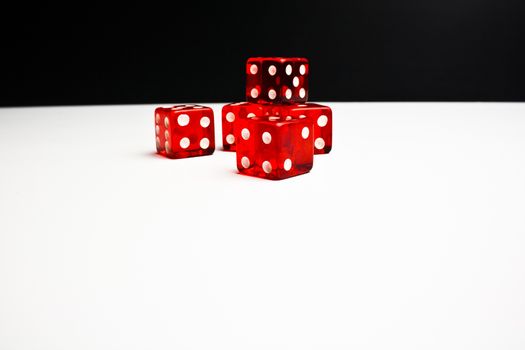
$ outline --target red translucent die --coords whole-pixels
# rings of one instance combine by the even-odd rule
[[[309,118],[313,122],[314,154],[324,154],[329,153],[332,147],[332,111],[330,107],[318,104],[310,103],[298,104],[287,106],[283,106],[279,112],[279,115],[284,116],[291,116],[294,118]]]
[[[256,103],[297,103],[306,102],[308,98],[308,84],[309,66],[307,58],[259,57],[257,58],[248,58],[246,66],[246,101]]]
[[[160,154],[170,158],[184,158],[196,156],[209,155],[213,153],[215,148],[214,125],[214,115],[211,108],[197,105],[181,105],[168,108],[160,107],[156,108],[154,117],[155,121],[156,144],[157,152]]]
[[[313,165],[313,126],[310,119],[297,119],[272,116],[268,117],[256,117],[237,120],[235,127],[235,133],[237,140],[237,148],[236,152],[237,166],[240,173],[253,176],[275,180],[283,179],[309,172]]]
[[[235,103],[224,105],[222,109],[222,137],[223,149],[226,151],[235,151],[236,149],[235,143],[234,126],[237,120],[245,118],[249,118],[255,116],[263,116],[271,114],[271,105],[264,105],[247,102],[238,102],[240,103]]]

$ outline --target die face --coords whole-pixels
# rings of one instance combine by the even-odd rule
[[[297,103],[306,102],[308,98],[308,87],[309,65],[307,59],[303,58],[258,57],[248,59],[246,66],[246,100],[255,103]]]
[[[309,172],[313,165],[313,141],[312,124],[310,120],[295,119],[286,121],[281,117],[256,117],[239,120],[235,128],[235,136],[237,136],[237,167],[240,173],[253,176],[275,180],[284,179]]]
[[[158,153],[164,156],[167,156],[166,151],[166,145],[170,142],[166,137],[166,132],[165,119],[169,114],[169,110],[164,108],[160,107],[155,109],[154,117],[155,125],[156,148]]]
[[[289,115],[295,118],[310,118],[313,124],[314,138],[314,154],[325,154],[330,152],[332,147],[332,111],[330,107],[318,104],[310,103],[298,104],[289,106],[284,108],[280,111],[281,115]]]
[[[267,105],[256,104],[248,102],[241,102],[237,103],[234,103],[223,106],[221,119],[222,125],[222,142],[224,151],[236,151],[236,138],[234,134],[234,127],[237,121],[238,120],[244,118],[250,118],[254,116],[260,116],[269,115],[271,112],[271,106]]]
[[[215,148],[214,125],[213,111],[208,107],[196,105],[181,105],[170,108],[158,108],[155,113],[156,131],[160,130],[156,140],[158,153],[170,158],[183,158],[213,154]]]
[[[234,125],[237,120],[243,116],[244,112],[244,106],[250,103],[244,102],[234,103],[228,104],[223,106],[221,114],[222,143],[224,151],[235,151],[235,146]]]

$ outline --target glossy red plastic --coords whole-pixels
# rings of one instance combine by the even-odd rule
[[[246,65],[246,101],[254,103],[268,103],[272,104],[289,103],[299,103],[306,102],[308,98],[308,86],[309,66],[307,58],[263,57],[254,57],[248,59]]]
[[[250,118],[256,116],[269,116],[272,112],[272,105],[265,105],[246,102],[238,102],[224,105],[222,109],[222,119],[221,117],[222,125],[222,137],[223,149],[226,151],[236,151],[236,138],[234,134],[234,127],[236,122],[240,119]]]
[[[297,119],[273,116],[265,117],[256,117],[241,119],[235,124],[235,135],[237,139],[237,148],[236,152],[237,166],[240,173],[252,176],[274,180],[279,180],[306,173],[312,169],[313,163],[313,126],[310,119]]]
[[[330,152],[332,148],[332,111],[330,107],[313,103],[307,103],[303,104],[296,104],[288,106],[283,106],[279,108],[278,115],[285,116],[291,116],[294,118],[310,118],[313,123],[314,147],[314,154],[325,154]]]
[[[198,156],[209,155],[213,153],[215,149],[214,124],[214,119],[213,110],[208,107],[196,105],[179,105],[174,107],[166,108],[160,107],[155,109],[154,119],[155,123],[155,132],[157,153],[170,158],[184,158]]]
[[[285,117],[290,116],[294,119],[309,118],[313,124],[314,146],[314,154],[325,154],[330,152],[332,147],[332,111],[330,107],[319,104],[312,103],[285,105],[273,105],[257,104],[246,102],[242,102],[225,105],[222,110],[222,137],[224,150],[229,151],[236,151],[236,138],[233,131],[237,120],[243,118],[257,116],[281,116]]]

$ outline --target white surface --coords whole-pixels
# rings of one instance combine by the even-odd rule
[[[525,104],[338,104],[334,103],[334,152],[316,157],[311,174],[277,182],[236,175],[234,154],[217,151],[213,156],[171,161],[154,155],[153,106],[131,106],[0,109],[0,349],[265,349],[525,349]],[[220,105],[213,105],[216,115],[216,137],[220,145]]]

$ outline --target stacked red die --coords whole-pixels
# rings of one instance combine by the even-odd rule
[[[308,91],[308,83],[309,65],[307,59],[303,58],[260,57],[256,58],[249,58],[246,65],[246,100],[255,103],[299,103],[307,101]]]
[[[154,118],[155,122],[156,144],[157,152],[160,154],[170,158],[184,158],[196,156],[209,155],[213,153],[215,148],[214,125],[214,117],[212,108],[195,105],[180,105],[169,108],[160,107],[155,109],[155,113]]]
[[[304,58],[257,57],[248,59],[246,66],[246,102],[234,103],[225,105],[222,110],[222,130],[224,151],[237,151],[237,165],[240,173],[272,179],[281,179],[305,173],[312,168],[314,154],[321,154],[330,152],[332,145],[332,110],[328,107],[317,104],[307,103],[309,66],[308,61]],[[308,129],[308,136],[300,143],[296,137],[298,125]],[[273,130],[265,132],[272,135],[270,140],[277,140],[269,144],[265,142],[263,129]],[[244,138],[248,134],[252,135],[254,131],[258,135],[254,137]],[[306,156],[311,153],[311,157]]]

